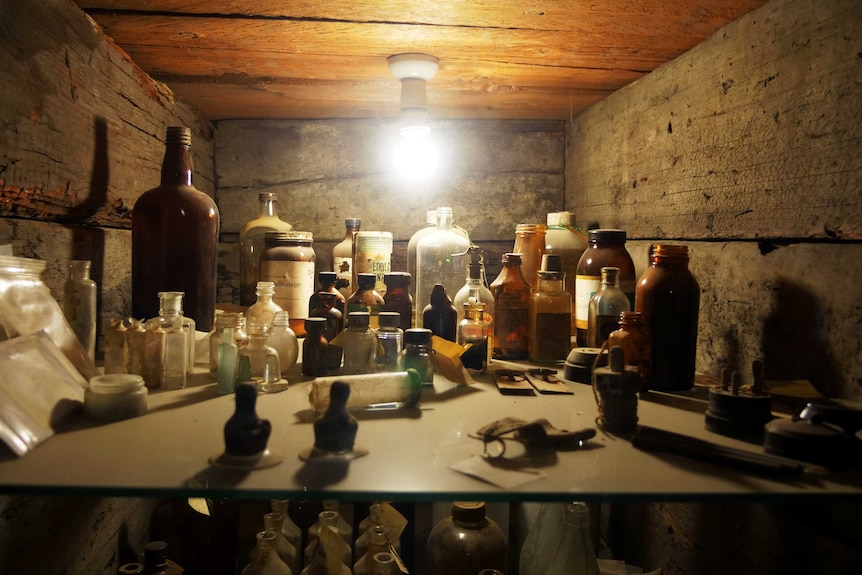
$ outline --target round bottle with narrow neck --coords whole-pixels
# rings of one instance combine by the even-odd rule
[[[521,271],[525,279],[534,291],[538,288],[538,278],[537,273],[541,266],[542,256],[545,250],[546,228],[545,224],[527,224],[523,223],[516,226],[513,253],[521,253]]]
[[[302,548],[301,542],[302,538],[302,531],[296,524],[291,517],[289,511],[289,500],[279,499],[270,499],[270,507],[274,513],[279,513],[283,516],[281,527],[281,531],[284,536],[291,544],[297,552],[296,557],[296,563],[293,565],[289,565],[294,575],[298,574],[300,570],[301,560],[301,555],[299,552]]]
[[[341,338],[343,350],[343,361],[341,373],[347,374],[373,373],[376,354],[377,339],[374,330],[369,327],[370,314],[366,312],[350,312],[348,324]]]
[[[571,350],[571,325],[572,303],[570,294],[565,290],[564,281],[565,275],[562,269],[562,260],[558,254],[544,254],[542,260],[541,269],[537,272],[538,290],[531,294],[530,308],[529,343],[529,360],[542,363],[563,363]]]
[[[588,311],[588,345],[592,347],[601,347],[607,339],[611,332],[618,328],[620,314],[631,310],[631,305],[627,297],[620,288],[619,281],[619,268],[608,266],[601,268],[602,277],[600,290],[590,299]]]
[[[138,318],[152,318],[158,314],[158,293],[164,291],[181,291],[186,294],[185,315],[195,321],[198,329],[207,332],[212,330],[215,311],[219,223],[218,207],[210,196],[196,189],[192,184],[191,130],[184,127],[169,127],[167,131],[165,156],[162,165],[160,186],[142,194],[135,203],[132,214],[132,316]]]
[[[485,324],[488,342],[489,361],[493,350],[493,322],[495,314],[495,303],[493,295],[487,285],[484,262],[481,250],[476,246],[471,246],[468,250],[466,255],[468,259],[468,274],[465,283],[453,298],[453,305],[458,312],[458,319],[459,323],[465,318],[465,304],[469,301],[481,302],[486,305],[482,313]]]
[[[651,370],[646,379],[648,389],[663,390],[687,390],[693,388],[695,372],[700,289],[698,283],[689,269],[688,247],[683,245],[657,244],[651,249],[650,266],[637,283],[635,311],[642,312],[645,329],[650,337],[652,351]]]
[[[291,570],[287,564],[279,557],[277,546],[278,540],[277,534],[271,530],[266,529],[257,533],[256,538],[256,551],[254,560],[250,563],[242,570],[241,575],[291,575]]]
[[[343,315],[340,310],[336,308],[336,295],[330,292],[319,292],[317,305],[310,311],[310,317],[321,317],[327,320],[326,327],[324,334],[328,341],[332,341],[343,329]]]
[[[385,528],[380,525],[376,525],[367,530],[363,535],[366,539],[362,543],[362,548],[359,547],[361,538],[357,539],[355,554],[358,558],[353,567],[353,575],[373,575],[374,571],[374,555],[383,552],[388,552],[390,547],[390,542],[388,534]]]
[[[239,232],[240,242],[240,305],[247,306],[254,303],[256,286],[260,279],[260,258],[265,246],[264,239],[266,231],[292,231],[292,225],[280,219],[277,208],[278,196],[272,192],[260,192],[258,196],[259,204],[258,216],[244,224]]]
[[[63,312],[67,321],[90,358],[95,359],[96,328],[97,312],[97,284],[90,277],[91,262],[87,260],[71,260],[69,264],[69,274],[64,286],[63,299]]]
[[[492,283],[490,288],[495,300],[496,312],[494,327],[493,357],[497,359],[512,360],[528,359],[528,336],[531,289],[520,270],[521,256],[515,253],[507,253],[502,256],[503,266],[498,276]]]
[[[299,564],[299,557],[297,548],[288,540],[282,531],[285,516],[279,512],[272,512],[264,514],[263,518],[264,530],[273,532],[276,536],[274,544],[279,559],[290,568],[292,573]],[[248,555],[253,563],[261,551],[256,546]]]
[[[331,573],[330,569],[321,569],[334,564],[334,560],[341,559],[340,572],[350,574],[352,551],[349,543],[352,539],[352,529],[333,507],[333,503],[327,500],[324,503],[324,511],[320,512],[317,520],[308,530],[307,537],[308,543],[303,554],[306,566],[302,571],[302,575],[338,575],[338,573]],[[321,544],[321,537],[325,534],[326,536]],[[339,507],[335,501],[334,508]]]
[[[375,290],[376,280],[376,275],[372,273],[359,273],[357,280],[358,286],[356,290],[347,301],[347,316],[346,327],[350,326],[350,317],[353,312],[366,312],[369,316],[369,326],[374,330],[378,325],[378,314],[384,310],[385,304],[384,298]]]
[[[561,255],[562,263],[562,270],[566,274],[565,283],[565,289],[570,293],[574,306],[575,296],[575,285],[578,263],[588,245],[586,234],[574,225],[573,214],[567,211],[553,212],[547,214],[547,227],[545,237],[545,253]],[[571,330],[575,334],[575,316],[573,312]]]
[[[352,293],[354,285],[352,282],[353,272],[353,248],[354,234],[360,231],[361,221],[359,218],[345,218],[345,234],[344,239],[333,247],[332,254],[332,270],[336,275],[337,280],[343,280],[342,283],[341,293],[345,301]],[[345,309],[341,309],[342,313],[345,313]]]
[[[269,326],[251,323],[247,326],[249,338],[248,344],[238,350],[238,362],[241,366],[245,357],[249,364],[251,378],[260,392],[273,393],[287,389],[288,381],[282,378],[279,357],[277,351],[267,343]]]
[[[453,213],[450,207],[438,207],[437,213],[435,230],[418,240],[416,250],[416,271],[415,275],[416,293],[414,300],[416,312],[415,325],[422,325],[422,313],[430,301],[430,295],[436,284],[442,284],[448,293],[456,293],[463,284],[467,269],[466,258],[455,254],[464,254],[471,244],[465,235],[453,229]]]
[[[256,286],[255,292],[257,296],[256,301],[246,310],[246,325],[254,324],[260,326],[270,326],[276,313],[284,311],[273,299],[275,292],[275,286],[274,282],[268,281],[259,281]]]
[[[383,277],[387,287],[387,291],[384,297],[384,311],[399,313],[399,327],[403,330],[409,329],[412,325],[413,317],[413,300],[409,292],[409,288],[411,284],[411,277],[409,273],[403,272],[391,272]]]

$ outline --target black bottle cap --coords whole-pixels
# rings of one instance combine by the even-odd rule
[[[432,334],[432,330],[425,328],[410,328],[404,331],[404,340],[405,344],[411,344],[416,345],[427,344],[431,342]]]
[[[378,322],[380,327],[398,327],[400,323],[400,312],[387,312],[379,312],[378,317]]]
[[[320,284],[336,283],[337,276],[336,272],[322,271],[318,273],[318,280]]]
[[[616,229],[594,229],[588,231],[588,240],[591,242],[626,243],[626,233],[624,230]]]
[[[372,273],[359,273],[357,276],[357,282],[360,289],[369,289],[373,288],[376,284],[376,274]]]

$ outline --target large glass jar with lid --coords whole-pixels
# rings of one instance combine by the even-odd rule
[[[273,299],[283,310],[288,312],[290,328],[300,337],[305,335],[304,319],[309,317],[308,303],[315,289],[315,253],[313,247],[313,233],[305,231],[278,232],[269,231],[265,233],[265,248],[261,258],[261,281],[272,281],[275,285],[275,293]]]
[[[490,518],[485,515],[485,502],[454,502],[451,508],[451,516],[440,521],[432,528],[427,541],[427,575],[474,575],[485,569],[495,569],[505,574],[507,567],[507,541],[502,529]]]
[[[576,318],[576,330],[577,346],[588,346],[589,300],[601,289],[601,267],[619,267],[619,286],[633,304],[634,304],[636,275],[633,261],[625,247],[626,239],[626,231],[617,229],[596,229],[588,231],[588,247],[579,260],[576,275],[574,310]]]
[[[270,231],[292,231],[292,225],[280,219],[277,208],[278,196],[272,192],[262,192],[258,194],[259,204],[258,216],[244,224],[239,232],[240,244],[240,305],[247,306],[253,304],[255,300],[255,290],[257,282],[260,281],[260,259],[265,246],[265,232]]]
[[[649,389],[674,391],[691,389],[694,384],[700,292],[698,283],[689,269],[689,255],[687,245],[657,244],[651,249],[650,266],[637,282],[635,310],[643,314],[644,325],[651,341],[651,369],[646,379],[646,385]]]

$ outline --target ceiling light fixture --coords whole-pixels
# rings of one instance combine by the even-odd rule
[[[439,59],[433,56],[419,53],[405,53],[389,56],[388,61],[389,69],[393,76],[401,82],[401,123],[400,132],[404,138],[420,138],[427,137],[430,133],[430,127],[428,123],[426,84],[436,73],[439,67]]]

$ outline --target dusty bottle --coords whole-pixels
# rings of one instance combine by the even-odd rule
[[[336,272],[327,272],[323,271],[318,273],[318,290],[310,297],[308,307],[310,315],[313,311],[320,303],[321,293],[332,293],[334,297],[334,307],[343,315],[346,310],[346,298],[350,296],[345,296],[336,288],[337,276]]]
[[[487,369],[488,355],[488,343],[487,325],[484,319],[484,311],[486,304],[480,301],[472,300],[462,305],[465,309],[464,318],[459,323],[458,329],[457,344],[464,346],[470,346],[461,356],[461,363],[467,368],[482,374]]]
[[[631,305],[635,301],[635,269],[630,255],[625,247],[626,232],[622,230],[608,229],[595,229],[588,232],[588,247],[581,257],[578,263],[576,279],[576,298],[574,304],[576,319],[576,335],[578,347],[588,346],[589,301],[601,287],[601,267],[619,267],[619,286],[629,299]]]
[[[366,312],[350,312],[348,325],[341,337],[341,341],[343,349],[343,361],[341,374],[353,374],[372,373],[374,368],[377,340],[374,330],[369,327],[370,314]]]
[[[521,254],[521,270],[524,278],[534,291],[538,288],[538,278],[537,273],[540,268],[545,249],[546,229],[545,224],[517,224],[513,252]]]
[[[259,281],[256,286],[255,293],[257,297],[255,302],[246,310],[246,324],[253,324],[257,325],[270,326],[276,313],[284,311],[282,307],[273,300],[275,292],[275,283],[270,281]]]
[[[589,510],[584,503],[576,503],[568,504],[561,508],[559,504],[547,503],[542,508],[522,547],[519,572],[525,575],[599,575],[599,570],[589,530]]]
[[[504,534],[498,525],[485,515],[485,504],[481,502],[456,502],[452,504],[451,517],[444,519],[436,524],[429,534],[427,542],[427,575],[475,575],[484,569],[496,569],[505,573],[507,556],[507,542]]]
[[[455,255],[465,253],[471,244],[465,235],[453,229],[453,213],[451,208],[438,206],[435,230],[418,240],[416,250],[416,272],[413,276],[416,286],[416,294],[414,298],[414,304],[416,312],[415,325],[422,325],[422,313],[430,301],[430,296],[436,284],[442,284],[448,293],[456,293],[463,284],[467,269],[465,257]]]
[[[375,357],[375,372],[392,372],[401,370],[401,353],[403,349],[403,330],[399,327],[400,317],[397,312],[383,312],[379,313],[379,326],[376,331],[377,345]]]
[[[313,247],[313,233],[305,231],[296,231],[284,232],[266,231],[264,238],[265,248],[261,257],[260,272],[261,281],[270,281],[274,283],[275,291],[273,301],[289,314],[289,325],[299,338],[304,336],[304,320],[308,315],[308,302],[315,289],[314,276],[316,256]]]
[[[276,350],[279,358],[279,363],[282,374],[285,374],[293,368],[297,361],[299,353],[299,344],[297,336],[289,326],[289,320],[287,312],[282,311],[275,314],[267,337],[267,343]]]
[[[263,520],[264,530],[272,532],[276,534],[274,545],[276,553],[280,560],[290,568],[292,573],[295,566],[297,566],[299,557],[297,548],[288,540],[282,532],[282,528],[284,520],[284,515],[279,512],[264,513]],[[261,551],[255,546],[249,554],[249,557],[253,563]]]
[[[645,328],[650,337],[652,351],[651,370],[646,379],[646,385],[649,389],[664,390],[690,390],[694,384],[700,292],[699,284],[689,270],[689,258],[687,245],[656,244],[652,250],[650,266],[637,283],[635,310],[642,313]]]
[[[417,271],[416,266],[417,262],[416,257],[416,251],[419,240],[429,234],[433,233],[436,229],[437,209],[426,211],[425,227],[421,228],[414,233],[408,241],[407,254],[407,260],[408,272],[411,278],[415,280]],[[415,301],[416,295],[416,286],[415,281],[409,285],[409,293],[411,300]],[[415,320],[415,316],[411,320]]]
[[[128,350],[126,339],[126,335],[127,327],[122,319],[115,318],[111,320],[110,325],[105,333],[105,346],[104,369],[105,374],[126,373]]]
[[[195,188],[192,183],[191,130],[183,127],[168,127],[165,154],[162,166],[160,186],[144,193],[136,201],[132,215],[132,315],[138,318],[151,318],[157,315],[158,293],[164,291],[180,291],[186,293],[185,314],[196,322],[197,328],[205,332],[212,331],[215,310],[219,221],[218,208],[211,197]]]
[[[496,312],[494,323],[494,346],[493,357],[497,359],[512,360],[528,359],[528,344],[529,312],[531,289],[520,270],[521,258],[519,253],[505,253],[502,257],[503,268],[498,276],[492,283],[490,288],[495,300]]]
[[[423,309],[423,327],[431,330],[432,334],[442,338],[453,342],[457,340],[458,315],[443,285],[437,283],[433,288],[430,294],[430,303]]]
[[[354,546],[355,556],[360,557],[365,554],[370,544],[371,533],[369,532],[375,527],[383,527],[389,541],[396,551],[400,552],[401,547],[400,542],[400,538],[401,532],[395,533],[389,529],[396,529],[400,528],[402,532],[406,524],[399,526],[393,526],[387,523],[384,508],[384,504],[380,502],[374,502],[369,507],[369,515],[359,523],[357,532],[359,533]]]
[[[256,538],[256,549],[255,558],[242,570],[241,575],[291,575],[292,573],[288,565],[282,560],[277,551],[277,546],[278,538],[276,532],[266,529],[257,533]]]
[[[588,311],[588,345],[592,347],[601,347],[607,339],[610,333],[617,329],[620,314],[631,310],[630,301],[620,288],[619,283],[619,268],[607,266],[602,268],[601,289],[590,299]]]
[[[355,233],[360,231],[361,221],[359,218],[345,218],[345,235],[344,239],[333,247],[332,254],[332,271],[336,273],[337,280],[343,280],[343,287],[339,289],[345,301],[352,294],[354,285],[352,282],[353,272],[353,238]],[[341,309],[342,313],[346,313],[344,309]]]
[[[390,272],[384,276],[384,282],[387,286],[387,290],[384,296],[384,311],[399,313],[399,327],[403,330],[409,329],[412,325],[413,317],[413,300],[409,292],[409,288],[411,284],[411,277],[409,273],[403,272]]]
[[[360,273],[357,279],[357,290],[347,299],[347,316],[346,327],[350,326],[350,316],[352,312],[366,312],[369,316],[369,326],[375,330],[378,325],[378,320],[377,316],[379,312],[384,310],[385,302],[382,296],[375,290],[376,279],[376,275],[372,273]]]
[[[140,361],[139,373],[144,380],[146,387],[153,389],[161,388],[165,386],[166,371],[165,367],[166,351],[166,334],[158,323],[153,323],[148,325],[146,329],[141,332],[140,341],[141,348],[138,353]],[[173,365],[171,370],[172,374],[177,371],[178,366]],[[177,358],[177,353],[172,353],[171,358],[174,362]],[[137,334],[139,330],[135,329],[132,333]],[[186,370],[182,369],[183,376]],[[182,367],[184,367],[184,357],[183,362]]]
[[[336,303],[335,293],[327,292],[320,292],[317,299],[319,303],[310,311],[310,317],[321,317],[327,320],[326,327],[324,334],[328,341],[332,341],[343,329],[343,314],[335,307]]]
[[[307,567],[319,559],[321,552],[331,561],[335,556],[340,559],[342,564],[347,568],[349,574],[349,567],[352,563],[352,549],[350,545],[352,538],[352,528],[338,512],[339,502],[332,500],[324,500],[323,505],[324,510],[318,516],[318,520],[307,530],[307,539],[308,543],[304,551],[304,556]],[[330,529],[328,534],[335,534],[337,538],[327,538],[320,546],[320,538],[325,529]]]
[[[195,350],[195,341],[196,325],[193,319],[185,316],[183,306],[184,292],[159,292],[159,315],[147,321],[145,325],[148,329],[154,323],[159,324],[166,333],[173,331],[182,331],[186,336],[185,350],[187,355],[184,363],[187,374],[191,374],[194,368]],[[173,339],[178,337],[172,334],[169,338]],[[169,351],[173,352],[174,347]]]
[[[226,327],[231,329],[236,347],[239,348],[246,344],[248,340],[248,336],[245,330],[245,317],[243,313],[239,312],[221,312],[216,315],[215,322],[215,328],[208,338],[209,349],[210,371],[211,375],[217,375],[218,371],[218,351],[219,347],[223,341],[223,334]]]
[[[375,275],[375,289],[381,296],[385,296],[386,288],[384,281],[384,276],[391,271],[391,260],[393,245],[393,236],[391,232],[385,231],[359,231],[354,235],[353,250],[353,280],[355,281],[359,273],[371,273]]]
[[[301,374],[314,377],[327,375],[327,369],[328,342],[323,333],[326,326],[326,320],[323,318],[312,317],[305,320],[306,337],[304,339],[302,345],[302,367]]]
[[[242,358],[248,357],[251,377],[259,392],[270,393],[281,391],[287,388],[288,382],[281,377],[280,361],[277,351],[267,343],[269,328],[263,325],[252,324],[248,325],[249,342],[238,351],[238,361],[242,363]]]
[[[545,237],[545,253],[560,255],[562,260],[562,269],[566,275],[565,282],[565,289],[570,293],[573,303],[576,301],[575,286],[578,262],[588,246],[586,234],[575,226],[570,212],[569,211],[547,213],[547,227]],[[575,316],[573,312],[572,317],[572,333],[576,333]]]
[[[87,260],[71,260],[69,264],[69,275],[64,285],[63,300],[63,309],[64,315],[70,326],[91,359],[95,359],[96,328],[97,312],[97,285],[90,277],[91,262]]]
[[[302,547],[301,543],[302,537],[302,531],[296,524],[291,517],[289,513],[289,500],[277,499],[271,499],[270,504],[271,508],[274,513],[279,513],[283,516],[281,530],[283,535],[297,551],[295,564],[289,565],[294,575],[298,574],[300,570],[301,558],[299,551]]]
[[[353,575],[373,575],[374,569],[374,555],[381,552],[388,552],[390,548],[390,541],[386,529],[379,525],[369,528],[363,535],[367,536],[361,551],[358,546],[361,538],[357,540],[357,546],[355,550],[355,554],[358,558],[354,564],[353,569]]]
[[[465,283],[453,298],[453,304],[459,314],[458,319],[459,323],[465,318],[466,303],[471,300],[484,303],[483,317],[486,324],[486,330],[488,342],[488,360],[490,360],[493,349],[493,321],[495,314],[495,304],[494,297],[487,285],[484,262],[480,248],[471,245],[466,254],[468,261],[468,274]]]
[[[558,254],[545,254],[542,258],[541,268],[537,273],[539,289],[531,294],[530,307],[529,341],[528,348],[530,361],[549,363],[562,363],[566,358],[571,348],[571,323],[572,303],[570,294],[565,290],[564,283],[565,274],[562,270],[562,260]]]
[[[404,332],[404,349],[402,353],[402,360],[401,365],[403,370],[408,370],[412,369],[418,372],[423,385],[433,385],[434,369],[432,342],[432,334],[429,329],[421,328],[410,328]]]
[[[277,207],[278,198],[276,193],[262,191],[259,195],[259,207],[258,216],[244,224],[239,232],[240,242],[240,305],[249,306],[255,302],[255,291],[257,283],[260,279],[260,258],[265,246],[264,237],[266,231],[291,231],[293,226],[279,218]]]
[[[146,333],[142,320],[131,318],[129,320],[129,326],[125,332],[127,355],[127,360],[126,373],[139,375],[143,376],[144,350],[144,341]]]
[[[641,312],[628,311],[620,313],[619,329],[610,333],[608,340],[609,348],[622,347],[626,365],[636,366],[642,378],[646,378],[650,372],[651,356],[652,355],[650,338],[643,328],[643,316]]]
[[[226,394],[233,393],[236,385],[238,357],[238,350],[235,339],[234,333],[234,329],[230,327],[223,328],[222,340],[217,349],[216,367],[217,383],[217,392],[220,394]]]

